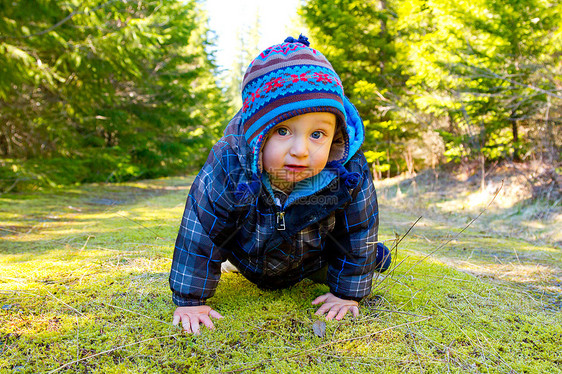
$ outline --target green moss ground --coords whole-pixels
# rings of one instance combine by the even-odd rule
[[[118,185],[91,185],[59,191],[0,196],[0,373],[70,372],[145,373],[207,372],[306,373],[408,372],[419,373],[560,373],[562,365],[562,250],[550,244],[537,244],[510,236],[490,234],[486,227],[474,224],[457,236],[472,216],[452,213],[438,214],[433,211],[419,221],[397,247],[393,271],[377,278],[372,295],[361,304],[361,316],[327,323],[325,337],[315,336],[312,326],[319,318],[310,302],[328,287],[305,281],[285,291],[263,292],[237,274],[224,274],[215,297],[208,302],[226,318],[216,321],[216,331],[203,330],[202,336],[185,335],[171,324],[173,309],[167,282],[174,242],[191,178],[173,178]],[[404,235],[424,209],[411,207],[408,200],[381,199],[381,240]]]

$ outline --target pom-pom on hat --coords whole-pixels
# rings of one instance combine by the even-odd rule
[[[280,44],[269,47],[253,60],[246,71],[242,85],[242,103],[241,116],[245,137],[253,152],[252,172],[261,174],[261,163],[260,150],[269,130],[279,123],[299,115],[312,112],[330,112],[335,114],[340,128],[346,124],[345,96],[341,80],[327,59],[318,51],[309,47],[308,39],[302,35],[297,39],[290,37]],[[332,154],[329,161],[344,162],[348,155],[349,147],[346,131],[343,131],[343,143],[339,152]]]

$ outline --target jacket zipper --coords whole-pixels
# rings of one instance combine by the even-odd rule
[[[275,205],[281,210],[276,212],[276,223],[277,229],[278,231],[282,231],[286,230],[285,217],[285,211],[287,207],[291,205],[294,201],[289,205],[283,204],[283,206],[275,204]],[[329,188],[331,188],[330,187],[332,183],[329,183],[328,185],[321,189],[313,193],[316,194]]]
[[[286,229],[285,222],[285,212],[283,211],[279,212],[276,212],[277,220],[277,230],[282,231]]]

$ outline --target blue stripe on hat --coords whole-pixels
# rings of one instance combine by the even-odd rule
[[[263,126],[268,122],[283,114],[294,110],[324,106],[325,107],[334,107],[344,113],[346,112],[344,106],[336,100],[330,99],[315,99],[311,100],[304,100],[281,106],[270,111],[260,118],[244,133],[247,140]],[[252,148],[255,142],[256,136],[251,143]]]

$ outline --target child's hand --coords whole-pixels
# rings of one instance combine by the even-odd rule
[[[327,312],[326,320],[332,320],[335,316],[335,319],[339,321],[346,315],[348,311],[351,311],[354,316],[359,316],[358,302],[353,300],[348,300],[339,298],[329,292],[311,301],[313,305],[324,303],[317,311],[315,314],[318,315],[322,315]]]
[[[179,307],[175,310],[173,318],[173,325],[178,325],[180,321],[182,322],[183,330],[188,333],[193,333],[197,335],[199,334],[199,324],[201,323],[210,329],[214,329],[214,325],[210,318],[211,317],[220,319],[224,317],[208,306],[204,305],[199,306],[193,306]]]

